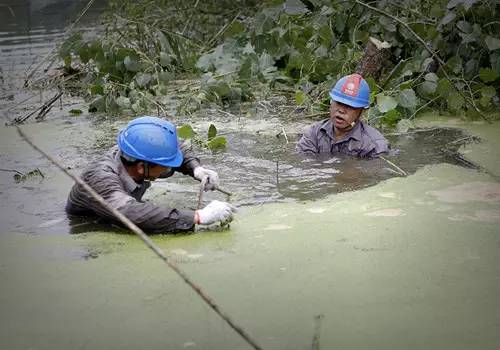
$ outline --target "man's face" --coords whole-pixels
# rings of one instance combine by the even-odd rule
[[[347,129],[351,127],[351,122],[357,122],[362,112],[363,108],[355,108],[336,101],[331,101],[330,108],[330,117],[336,129]]]

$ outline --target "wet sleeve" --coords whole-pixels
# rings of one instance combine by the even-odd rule
[[[173,169],[186,175],[194,176],[194,169],[199,166],[200,166],[200,162],[198,158],[193,155],[192,150],[192,146],[189,145],[185,142],[181,142],[180,145],[181,150],[183,154],[184,158],[183,162],[180,167],[176,168]]]
[[[194,211],[186,210],[186,211],[163,207],[147,202],[140,202],[130,195],[123,189],[118,175],[112,171],[96,170],[85,175],[84,180],[114,208],[118,210],[139,227],[144,230],[150,232],[167,232],[190,231],[194,229]],[[117,221],[113,214],[103,207],[82,188],[80,189],[87,207],[100,216]]]
[[[389,146],[387,140],[383,139],[379,139],[374,141],[373,146],[364,156],[364,157],[371,158],[376,158],[380,156],[381,155],[389,153]]]
[[[317,138],[314,134],[313,129],[312,127],[307,127],[304,131],[304,133],[298,142],[296,146],[296,152],[301,153],[310,154],[314,154],[319,153],[319,149],[317,143]]]

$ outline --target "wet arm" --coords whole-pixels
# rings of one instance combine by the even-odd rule
[[[200,162],[198,158],[193,155],[191,147],[185,142],[180,142],[180,147],[183,154],[184,158],[183,162],[180,167],[176,168],[174,168],[174,171],[177,171],[182,173],[185,175],[189,175],[193,177],[194,175],[194,169],[199,166],[200,166]]]
[[[118,210],[143,230],[151,232],[162,232],[189,231],[193,229],[194,225],[194,211],[186,211],[163,207],[147,202],[140,202],[126,192],[122,187],[119,178],[114,174],[110,174],[103,171],[94,173],[92,177],[87,177],[86,181],[92,187],[114,208]],[[89,196],[88,201],[90,208],[99,215],[116,221],[115,217]]]
[[[367,152],[361,156],[363,157],[370,158],[376,158],[382,155],[388,154],[390,149],[388,143],[385,139],[380,139],[382,140],[376,140],[374,143],[374,147],[368,152]]]
[[[310,127],[305,130],[303,135],[296,145],[296,151],[299,153],[314,154],[319,153],[319,149],[317,145],[317,141],[313,134],[312,133],[312,128]]]

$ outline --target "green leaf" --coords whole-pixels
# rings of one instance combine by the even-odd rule
[[[464,6],[465,10],[469,10],[472,6],[472,5],[478,1],[479,0],[450,0],[447,5],[447,9],[451,9],[461,4]]]
[[[433,82],[437,82],[438,80],[438,76],[434,73],[427,73],[426,75],[425,73],[424,79],[427,81]]]
[[[83,113],[83,111],[79,109],[72,109],[68,112],[71,114],[75,115],[79,115]]]
[[[465,75],[469,78],[471,78],[477,74],[479,67],[479,63],[478,61],[474,59],[471,59],[467,61],[465,65]]]
[[[496,71],[500,71],[500,54],[496,53],[494,53],[490,55],[491,68]]]
[[[451,22],[455,19],[456,15],[455,12],[451,11],[449,11],[442,19],[440,23],[440,25],[444,26],[445,25]]]
[[[422,92],[427,95],[433,94],[436,90],[438,86],[438,85],[436,82],[432,81],[424,81],[426,82],[422,83],[420,87],[421,91]]]
[[[99,112],[106,111],[106,100],[104,96],[99,96],[93,100],[90,104],[89,108],[89,112]]]
[[[385,113],[381,119],[382,122],[389,125],[393,126],[397,124],[397,123],[401,118],[401,114],[395,109],[393,109]]]
[[[148,73],[139,73],[135,76],[135,80],[140,87],[144,87],[150,83],[152,79],[152,75]]]
[[[374,95],[378,94],[379,90],[379,88],[376,83],[373,77],[367,77],[365,80],[368,84],[370,88],[370,94],[374,94]],[[371,102],[373,102],[373,99],[371,99]]]
[[[214,124],[210,124],[208,131],[208,140],[210,140],[216,137],[217,133],[217,130]]]
[[[169,82],[174,77],[173,73],[166,71],[164,72],[162,72],[158,73],[158,80],[163,83],[165,84]]]
[[[385,94],[380,94],[378,95],[377,96],[377,104],[378,108],[381,113],[385,113],[389,111],[395,109],[398,104],[398,102],[393,97],[384,95]]]
[[[496,95],[496,91],[494,87],[492,86],[483,86],[485,87],[481,88],[481,94],[482,96],[479,101],[482,107],[487,107],[490,105],[492,98]]]
[[[141,100],[140,100],[136,101],[136,102],[132,104],[131,109],[136,113],[138,113],[142,111],[143,109],[143,107],[141,103]]]
[[[170,44],[169,44],[167,39],[165,35],[161,30],[157,30],[156,32],[158,39],[159,43],[160,41],[161,50],[164,52],[170,52],[171,50]]]
[[[485,108],[489,106],[491,101],[491,97],[483,96],[479,99],[479,104],[484,108]]]
[[[489,97],[491,98],[495,96],[496,95],[496,91],[494,87],[492,86],[483,86],[485,87],[481,88],[481,92],[482,96]]]
[[[406,133],[406,132],[414,127],[413,123],[408,119],[400,119],[397,123],[396,128],[399,133]]]
[[[163,67],[165,67],[171,64],[171,56],[168,54],[164,52],[160,52],[160,65]]]
[[[448,79],[444,78],[443,78],[439,80],[436,92],[443,97],[445,97],[449,95],[454,89]]]
[[[489,68],[481,68],[479,71],[479,76],[482,81],[486,83],[492,82],[496,80],[499,76],[500,78],[500,72],[494,70]]]
[[[133,72],[137,72],[141,70],[142,66],[140,62],[134,59],[129,56],[126,56],[124,60],[124,64],[126,69],[129,71]]]
[[[459,93],[456,92],[451,94],[447,97],[447,104],[450,110],[455,112],[460,110],[464,105],[465,102],[464,99]]]
[[[386,30],[389,32],[395,32],[397,28],[393,20],[389,18],[384,16],[380,16],[378,21],[384,28]]]
[[[307,13],[309,11],[301,0],[286,0],[284,5],[283,6],[286,14],[291,15],[299,15]]]
[[[446,64],[455,74],[459,74],[462,70],[462,59],[458,56],[452,56],[446,63]]]
[[[129,98],[122,96],[118,96],[115,101],[118,106],[123,109],[127,109],[131,107],[131,102]]]
[[[457,28],[463,32],[467,34],[468,34],[472,33],[473,29],[471,24],[469,22],[465,21],[458,21],[457,24]]]
[[[488,36],[485,37],[485,42],[489,50],[492,51],[496,50],[500,48],[500,39],[493,37],[488,35]]]
[[[245,26],[240,21],[236,20],[231,23],[225,32],[224,35],[226,38],[234,36],[245,32]]]
[[[63,59],[65,67],[65,68],[69,69],[71,66],[72,59],[70,55],[66,56]]]
[[[411,109],[416,107],[417,103],[417,98],[413,89],[406,89],[401,91],[398,95],[397,99],[399,104],[403,107]]]
[[[295,94],[295,100],[297,105],[301,105],[307,100],[307,96],[303,91],[299,90],[297,90]]]
[[[185,139],[189,139],[193,137],[195,134],[194,130],[192,128],[189,124],[185,124],[178,128],[177,129],[177,133],[178,137]]]
[[[212,98],[219,99],[227,98],[231,91],[231,88],[228,83],[227,83],[223,81],[215,81],[206,86],[206,91],[210,93],[212,96]]]
[[[226,138],[222,136],[219,136],[212,139],[207,143],[208,147],[212,150],[219,148],[223,148],[226,147],[227,142]]]

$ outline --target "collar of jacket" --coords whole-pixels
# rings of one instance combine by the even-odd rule
[[[116,149],[114,157],[115,162],[116,160],[119,176],[121,180],[124,185],[125,189],[128,193],[131,193],[138,188],[142,186],[141,185],[136,183],[133,179],[128,173],[120,158],[120,150]]]
[[[336,140],[333,130],[334,128],[333,124],[330,118],[323,120],[320,130],[321,130],[327,134],[330,139],[335,141],[335,143],[343,142],[352,139],[359,141],[362,139],[362,135],[363,123],[361,120],[358,120],[354,128],[353,128],[340,140]]]

